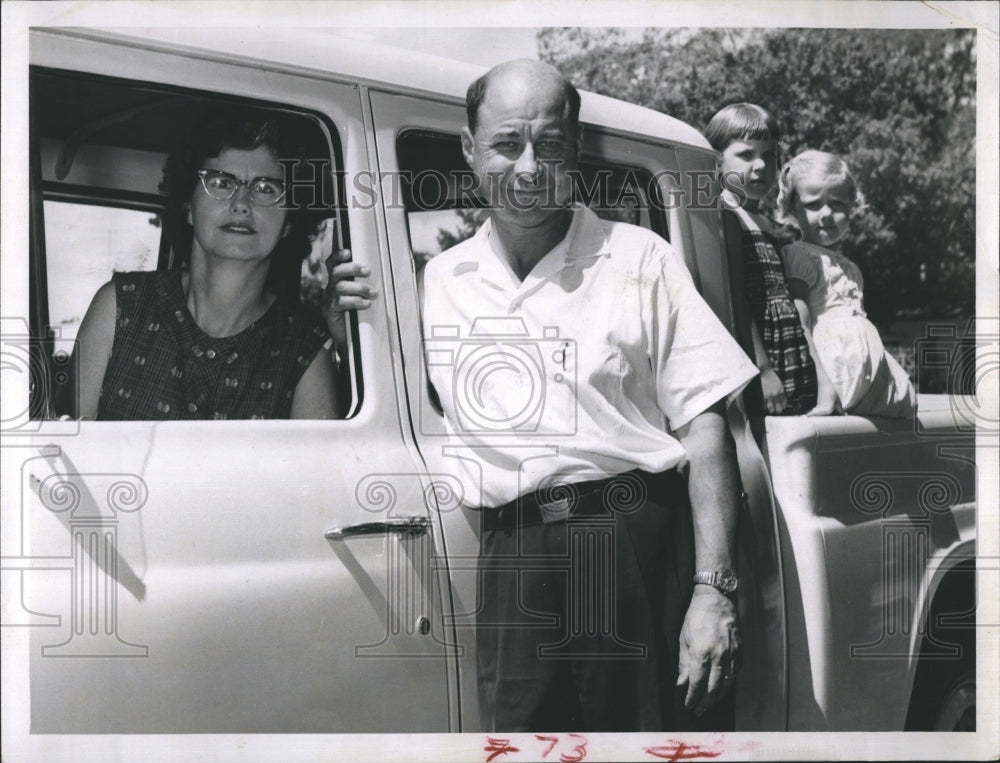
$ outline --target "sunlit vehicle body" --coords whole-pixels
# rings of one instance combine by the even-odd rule
[[[39,362],[29,412],[4,431],[5,439],[28,447],[4,452],[4,484],[18,486],[20,499],[5,493],[4,586],[21,597],[4,626],[30,626],[30,725],[34,733],[478,732],[474,665],[478,513],[462,507],[443,452],[444,428],[425,381],[417,288],[417,270],[475,218],[475,201],[463,186],[460,144],[465,89],[480,69],[299,31],[35,29],[31,33],[31,315],[20,327],[5,323],[5,336],[20,337]],[[741,403],[729,413],[746,495],[740,530],[741,618],[746,652],[737,688],[738,730],[890,730],[970,727],[975,713],[975,416],[967,397],[920,395],[918,421],[764,417]],[[369,268],[384,299],[350,320],[352,394],[349,416],[341,421],[78,422],[53,420],[55,392],[81,312],[113,269],[167,269],[176,266],[157,217],[163,202],[155,190],[166,153],[191,111],[209,102],[262,108],[300,127],[327,181],[299,191],[328,210],[327,234],[316,242],[315,261],[343,246]],[[681,251],[700,291],[728,328],[748,347],[744,307],[735,301],[740,237],[714,203],[717,157],[694,127],[640,107],[584,92],[582,181],[603,213],[653,229]],[[952,365],[970,346],[960,332],[933,340],[934,363]]]

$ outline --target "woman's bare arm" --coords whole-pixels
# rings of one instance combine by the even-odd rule
[[[330,352],[323,347],[316,356],[299,381],[294,392],[290,414],[290,418],[333,419],[343,418],[344,414],[338,405],[337,382],[337,375]]]
[[[114,283],[109,281],[100,288],[94,296],[78,331],[74,353],[74,362],[70,364],[77,372],[76,376],[66,388],[72,399],[63,398],[57,402],[57,410],[80,419],[96,419],[101,388],[114,342],[116,310],[116,297]]]

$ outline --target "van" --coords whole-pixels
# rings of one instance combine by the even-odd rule
[[[5,253],[4,278],[22,277],[31,289],[28,319],[4,319],[4,341],[32,372],[21,413],[4,413],[4,623],[28,633],[29,730],[35,734],[479,732],[474,665],[479,514],[461,505],[461,489],[442,456],[444,427],[427,385],[416,280],[423,262],[473,229],[482,211],[459,186],[465,89],[481,68],[304,31],[206,28],[35,28],[30,31],[30,273],[14,272]],[[766,417],[746,400],[729,411],[744,489],[739,548],[744,665],[736,690],[738,731],[975,729],[975,408],[967,397],[920,395],[917,421],[884,421],[852,417]],[[309,291],[327,254],[344,247],[369,268],[383,299],[350,318],[351,399],[347,418],[335,421],[98,422],[55,419],[54,397],[67,376],[75,330],[94,292],[115,270],[168,269],[177,265],[162,227],[158,183],[166,152],[192,112],[221,103],[261,109],[301,130],[316,157],[316,183],[298,190],[324,209],[327,223],[302,278]],[[583,92],[583,177],[607,183],[600,214],[649,227],[681,251],[701,293],[725,325],[749,348],[738,277],[739,236],[714,200],[717,157],[696,129],[660,113]],[[976,342],[955,331],[932,336],[928,361],[950,369]]]

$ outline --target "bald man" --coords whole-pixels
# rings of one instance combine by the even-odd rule
[[[701,715],[731,689],[739,662],[740,637],[735,600],[735,554],[739,476],[724,413],[726,403],[758,372],[700,297],[678,251],[645,228],[603,221],[571,201],[581,139],[578,92],[556,69],[537,61],[521,60],[499,65],[469,86],[462,151],[490,208],[489,219],[474,236],[429,261],[423,276],[423,324],[430,379],[441,401],[451,441],[447,453],[465,485],[465,500],[482,511],[477,620],[477,672],[482,723],[488,731],[570,730],[621,731],[657,730],[681,725],[672,704],[677,685],[687,709]],[[457,329],[463,363],[432,363],[436,337],[447,336],[454,350]]]

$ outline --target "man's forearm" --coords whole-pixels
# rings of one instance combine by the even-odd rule
[[[729,434],[723,404],[719,403],[676,431],[689,456],[689,490],[693,517],[696,570],[707,572],[735,568],[739,497],[739,476],[734,444]],[[739,665],[741,641],[735,602],[713,587],[704,586],[695,590],[681,630],[677,685],[686,686],[685,705],[699,715],[703,713],[729,690]]]
[[[696,570],[707,571],[725,568],[735,569],[740,483],[735,447],[728,430],[723,405],[721,401],[678,430],[678,436],[689,456],[689,493],[693,517]]]

